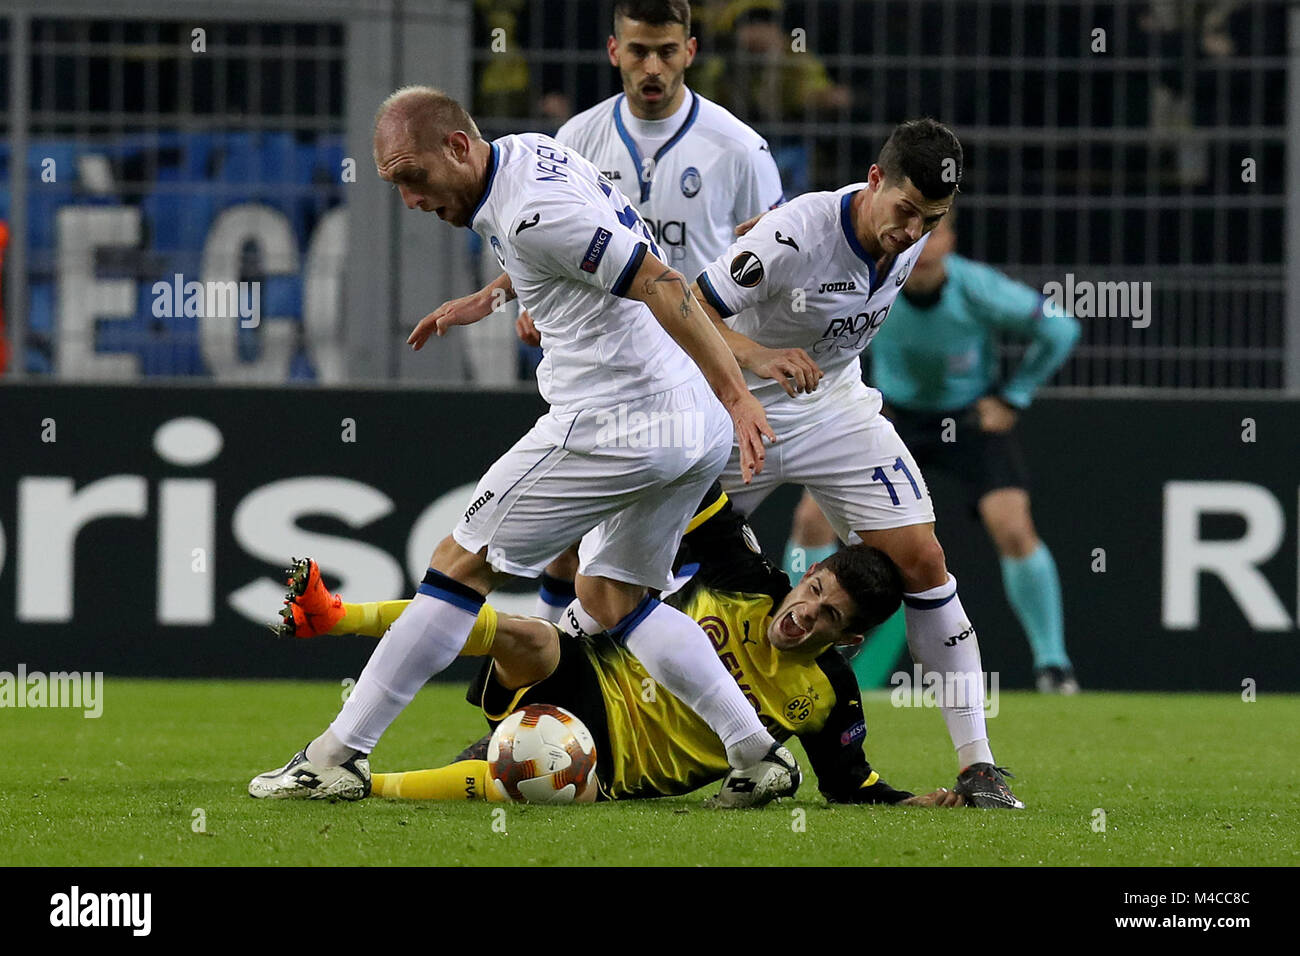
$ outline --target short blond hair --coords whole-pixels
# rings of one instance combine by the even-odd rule
[[[482,140],[482,136],[472,117],[454,98],[432,87],[420,85],[407,85],[393,92],[380,105],[375,118],[376,134],[381,126],[392,124],[402,129],[413,141],[417,150],[424,151],[435,148],[451,132],[462,131],[472,139]]]

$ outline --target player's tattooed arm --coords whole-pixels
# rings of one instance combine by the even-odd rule
[[[816,362],[801,348],[769,349],[727,326],[722,316],[704,299],[697,283],[692,286],[692,290],[705,312],[732,352],[741,368],[751,371],[760,377],[777,381],[790,396],[815,390],[824,374]]]
[[[444,335],[451,326],[472,324],[501,309],[505,303],[517,297],[508,274],[502,273],[499,277],[480,290],[467,296],[448,301],[422,319],[408,338],[408,343],[416,351],[420,350],[432,334]]]
[[[679,272],[668,267],[651,253],[646,253],[629,289],[628,297],[643,302],[660,324],[701,370],[709,384],[733,419],[740,448],[742,477],[745,482],[761,470],[765,454],[762,439],[776,440],[761,406],[749,391],[734,356]]]
[[[654,286],[661,283],[674,287],[680,294],[680,301],[677,308],[683,321],[689,321],[691,310],[691,302],[692,292],[688,287],[685,279],[681,274],[670,268],[665,268],[659,275],[652,279],[647,279],[644,291],[647,298],[658,293]],[[671,290],[668,294],[672,294]]]

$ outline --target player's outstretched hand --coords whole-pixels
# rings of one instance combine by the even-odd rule
[[[470,295],[448,301],[421,319],[407,340],[415,351],[420,350],[431,334],[444,335],[448,329],[454,326],[472,324],[479,321],[492,312],[492,295],[484,295],[481,290]]]
[[[741,223],[735,227],[734,232],[737,237],[742,237],[750,231],[767,212],[763,212]]]
[[[913,796],[900,802],[899,805],[904,806],[934,807],[949,808],[966,806],[965,798],[954,791],[942,787],[929,793]]]
[[[539,347],[541,343],[541,336],[527,310],[522,310],[516,320],[515,326],[517,336],[521,342],[532,347]]]
[[[775,442],[776,437],[769,424],[761,404],[750,392],[745,391],[742,397],[728,409],[734,424],[739,444],[742,481],[748,485],[754,475],[762,471],[765,458],[764,437]]]
[[[804,350],[799,348],[781,349],[768,349],[759,347],[746,357],[743,366],[761,377],[776,380],[792,398],[798,393],[807,393],[815,390],[824,374],[816,363]]]

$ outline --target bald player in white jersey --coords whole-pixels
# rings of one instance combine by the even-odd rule
[[[737,509],[750,515],[779,484],[804,484],[843,541],[868,544],[887,552],[903,573],[905,615],[909,647],[916,661],[945,680],[940,706],[959,760],[958,790],[972,806],[1023,808],[994,763],[985,725],[983,676],[975,631],[963,610],[933,527],[935,514],[921,471],[889,421],[880,415],[880,392],[863,384],[859,358],[885,319],[929,233],[952,205],[960,178],[963,152],[955,134],[934,120],[916,120],[897,126],[865,182],[833,192],[807,194],[768,214],[699,275],[695,290],[731,348],[781,440],[770,450],[763,474],[750,483],[743,481],[739,448],[734,451],[720,481]],[[815,622],[788,617],[777,625],[793,640],[810,629]]]
[[[425,682],[464,651],[485,596],[513,575],[534,576],[571,541],[581,539],[577,592],[586,627],[610,631],[639,658],[654,679],[693,709],[721,739],[734,769],[724,782],[721,806],[755,805],[796,792],[801,776],[790,752],[775,742],[695,621],[647,593],[670,586],[672,560],[689,519],[725,462],[734,437],[741,443],[746,475],[762,466],[762,436],[774,437],[725,344],[676,270],[666,267],[646,225],[628,201],[592,164],[546,135],[532,133],[485,142],[472,119],[451,97],[426,87],[407,87],[388,98],[376,119],[375,160],[381,178],[395,184],[407,206],[474,229],[494,251],[509,284],[552,344],[538,373],[539,389],[551,408],[480,480],[461,520],[437,547],[416,596],[391,626],[332,725],[284,766],[253,778],[248,789],[253,797],[362,799],[370,790],[368,755],[382,734]],[[674,444],[635,442],[618,424],[639,419],[688,421]]]
[[[686,0],[622,0],[614,6],[613,33],[606,42],[609,62],[619,70],[623,91],[568,120],[554,137],[589,160],[629,198],[653,233],[667,264],[692,280],[735,240],[734,226],[784,202],[779,172],[765,139],[725,109],[693,92],[684,83],[685,72],[694,59],[698,43],[691,35],[691,10]],[[558,623],[574,596],[573,582],[578,562],[576,548],[569,548],[541,574],[536,614]],[[553,346],[549,339],[543,342],[527,311],[517,321],[520,336],[527,344]],[[425,318],[427,323],[455,324],[458,304],[475,299],[458,300]],[[481,301],[491,301],[492,285],[476,294]]]

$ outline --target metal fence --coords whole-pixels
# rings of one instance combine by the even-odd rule
[[[26,309],[14,318],[24,341],[19,359],[27,373],[84,379],[222,374],[226,378],[314,378],[317,371],[302,344],[303,330],[321,319],[311,313],[310,275],[339,271],[328,212],[343,200],[342,29],[338,24],[276,23],[190,25],[179,21],[34,17],[27,23],[30,100],[25,115],[25,150],[5,149],[5,163],[26,167]],[[209,322],[188,290],[217,281],[248,282],[245,313]]]
[[[957,249],[1042,289],[1050,283],[1081,289],[1088,283],[1150,283],[1147,315],[1079,315],[1085,334],[1056,384],[1092,388],[1280,389],[1286,385],[1284,250],[1287,12],[1281,3],[1207,2],[1070,2],[1066,0],[936,0],[910,3],[732,0],[694,5],[700,52],[687,81],[749,122],[772,142],[789,194],[860,180],[895,122],[918,115],[936,115],[957,129],[967,150]],[[526,5],[505,0],[479,0],[475,56],[477,105],[494,129],[554,128],[560,119],[619,91],[604,51],[614,4],[554,0]],[[492,30],[504,31],[506,50],[492,48]]]
[[[556,128],[564,118],[618,91],[605,51],[613,0],[487,0],[230,3],[136,1],[117,13],[73,0],[53,1],[0,18],[0,125],[0,220],[11,223],[4,278],[10,374],[95,379],[147,376],[507,384],[528,374],[508,321],[487,322],[419,357],[405,354],[404,335],[425,311],[488,275],[471,236],[409,217],[379,186],[369,165],[369,117],[383,93],[402,82],[430,81],[467,96],[486,134]],[[1288,81],[1288,9],[1283,3],[951,0],[895,4],[816,0],[717,0],[694,5],[700,53],[687,81],[756,127],[772,144],[789,194],[860,180],[894,123],[911,115],[934,114],[954,126],[968,150],[958,226],[959,250],[1040,288],[1129,284],[1151,292],[1144,314],[1070,301],[1085,335],[1056,384],[1087,388],[1299,389],[1300,381],[1300,304],[1287,293],[1287,189]],[[186,311],[186,282],[256,282],[264,321],[212,323]]]

